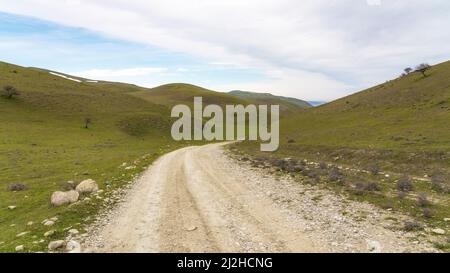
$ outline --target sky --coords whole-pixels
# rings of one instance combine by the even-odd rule
[[[157,0],[0,0],[0,60],[24,66],[40,67],[97,80],[106,80],[132,83],[147,87],[152,87],[171,82],[186,82],[219,91],[243,90],[281,95],[316,101],[329,101],[361,90],[397,77],[405,67],[412,67],[423,62],[434,64],[449,60],[450,46],[450,1],[446,0],[250,0]]]

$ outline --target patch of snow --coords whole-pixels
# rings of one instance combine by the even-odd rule
[[[82,81],[80,80],[68,77],[67,76],[52,72],[48,72],[52,75],[64,78],[65,79],[81,83]]]
[[[85,82],[92,83],[98,83],[98,81],[94,80],[88,80]]]

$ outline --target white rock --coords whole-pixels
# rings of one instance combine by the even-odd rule
[[[44,225],[47,226],[52,226],[56,223],[53,221],[49,220],[45,222]]]
[[[49,243],[48,248],[48,249],[52,251],[55,250],[56,250],[65,246],[65,242],[63,240],[59,240],[57,241],[53,241]]]
[[[50,220],[55,222],[58,221],[58,217],[54,217],[50,218]]]
[[[29,226],[31,226],[35,223],[31,221],[30,221],[26,224]]]
[[[67,249],[68,253],[81,253],[81,245],[77,242],[72,240],[68,242],[66,246],[66,251]]]
[[[24,232],[17,234],[16,237],[22,237],[28,234],[30,232]]]
[[[443,235],[446,233],[445,230],[438,228],[434,229],[431,231],[436,234]]]
[[[16,206],[8,206],[8,207],[9,210],[13,210],[17,208]]]
[[[48,237],[52,236],[55,232],[54,230],[49,230],[51,231],[46,231],[48,232],[44,233],[44,237]]]
[[[71,190],[73,191],[64,192],[58,191],[53,193],[51,197],[51,204],[54,206],[61,206],[66,204],[75,203],[77,200],[78,202],[79,195],[80,194],[76,191]]]
[[[185,230],[188,231],[194,231],[198,229],[198,227],[196,226],[188,226],[190,227],[186,227]]]
[[[72,235],[76,235],[80,233],[79,232],[77,229],[71,229],[67,232]]]
[[[381,244],[377,241],[373,241],[369,240],[367,242],[367,247],[370,252],[380,252],[382,248]]]
[[[20,252],[24,251],[25,247],[22,245],[20,245],[16,247],[15,250],[16,252]]]
[[[445,223],[446,222],[449,222],[450,220],[450,218],[444,218]]]
[[[96,192],[100,189],[99,188],[97,184],[96,181],[95,181],[91,179],[90,179],[82,181],[76,188],[76,191],[81,194],[82,193],[89,193]]]

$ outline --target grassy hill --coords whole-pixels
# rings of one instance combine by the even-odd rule
[[[0,252],[11,252],[19,245],[24,245],[26,252],[45,250],[49,241],[62,238],[67,235],[66,227],[80,228],[99,208],[101,202],[95,199],[72,206],[55,208],[50,206],[50,196],[55,191],[66,189],[68,181],[80,182],[88,178],[95,179],[108,194],[111,190],[125,186],[136,175],[162,154],[188,144],[172,142],[170,135],[170,110],[173,105],[182,103],[192,105],[194,96],[202,96],[205,104],[248,104],[252,101],[186,84],[170,84],[150,89],[140,87],[130,84],[90,80],[40,68],[27,68],[0,62],[0,90],[9,85],[15,87],[21,95],[10,99],[0,95],[0,231]],[[55,216],[60,218],[54,227],[42,226],[41,221]],[[7,189],[14,184],[24,184],[27,190],[14,192]],[[42,236],[49,230],[57,231],[51,238]],[[126,170],[122,167],[123,163],[136,166],[135,169]],[[88,129],[84,128],[86,119],[91,121]],[[22,236],[16,236],[24,232],[29,232]],[[7,208],[15,205],[13,211]]]
[[[0,96],[0,251],[13,251],[17,245],[24,245],[26,251],[44,250],[49,240],[60,238],[66,235],[64,228],[71,226],[76,228],[98,209],[98,202],[94,199],[89,202],[83,202],[75,207],[64,207],[54,208],[49,205],[52,192],[65,189],[67,180],[78,182],[90,178],[95,179],[102,189],[121,187],[159,155],[185,144],[172,142],[169,134],[170,130],[169,108],[146,101],[127,94],[132,86],[112,83],[81,83],[55,76],[44,70],[22,67],[0,62],[0,86],[13,85],[21,95],[10,100]],[[55,216],[60,218],[54,227],[44,227],[40,222]],[[10,192],[7,187],[16,183],[26,184],[26,191]],[[136,165],[137,169],[127,170],[119,168],[125,162]],[[44,238],[43,234],[50,229],[56,230],[54,237]],[[84,128],[86,118],[90,118],[92,122],[88,130]],[[15,236],[23,232],[30,232],[22,237]],[[14,210],[7,209],[10,206],[17,206]],[[34,225],[26,225],[31,221]]]
[[[240,92],[222,93],[206,89],[193,85],[181,83],[174,83],[170,84],[164,85],[155,88],[133,92],[130,94],[139,98],[155,103],[171,107],[178,104],[184,104],[192,106],[194,97],[198,96],[203,97],[203,101],[204,105],[209,104],[216,104],[222,106],[229,104],[239,104],[246,105],[251,104],[262,105],[279,104],[280,108],[281,114],[287,116],[292,113],[300,111],[311,106],[305,102],[295,99],[275,96],[268,94],[262,94],[246,92]]]
[[[282,144],[279,153],[296,148],[305,148],[320,147],[320,149],[376,150],[408,153],[411,152],[431,154],[448,154],[450,150],[450,132],[448,124],[450,117],[450,61],[435,66],[428,72],[429,76],[424,78],[420,73],[412,73],[405,77],[389,81],[385,83],[352,95],[318,107],[312,108],[292,116],[282,122],[281,128]],[[447,157],[444,157],[445,164],[449,164]]]
[[[246,104],[247,102],[241,99],[229,95],[225,93],[222,93],[206,89],[193,85],[181,83],[170,84],[164,85],[150,89],[134,92],[132,95],[145,100],[155,103],[172,107],[173,106],[179,104],[193,105],[193,101],[194,97],[203,97],[203,104],[216,104],[222,106],[226,104]]]
[[[448,130],[448,121],[450,117],[450,62],[434,66],[429,72],[429,77],[424,77],[417,73],[413,73],[403,78],[390,81],[348,97],[343,98],[294,117],[285,124],[285,133],[298,143],[310,145],[321,145],[335,147],[355,147],[425,151],[443,151],[448,152],[450,148],[450,130]]]
[[[381,206],[387,206],[406,211],[429,224],[449,228],[447,223],[442,219],[450,217],[449,198],[450,187],[450,61],[434,66],[427,72],[427,78],[418,73],[413,73],[327,104],[301,112],[282,121],[281,128],[281,147],[275,154],[261,154],[256,143],[241,143],[235,146],[238,150],[269,161],[274,159],[293,158],[317,163],[316,167],[297,175],[303,179],[315,181],[320,180],[327,187],[336,187],[339,192],[343,190],[356,198],[372,202]],[[407,194],[406,198],[397,198],[397,182],[404,176],[410,176],[414,185],[414,191]],[[429,219],[422,216],[424,208],[415,203],[421,192],[425,192],[429,199],[435,200],[428,208],[434,215]],[[333,168],[327,168],[327,164],[348,171],[341,171],[345,177],[343,185],[336,183],[330,183],[329,175]],[[354,191],[369,183],[377,183],[380,191],[373,193]],[[375,169],[390,176],[366,174]]]
[[[281,111],[288,112],[295,112],[301,109],[306,109],[312,107],[308,102],[294,98],[280,96],[276,96],[269,93],[258,93],[243,91],[236,90],[229,92],[229,94],[236,97],[251,100],[256,102],[259,104],[279,104]]]

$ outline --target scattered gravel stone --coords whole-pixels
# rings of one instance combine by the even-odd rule
[[[23,232],[18,234],[17,233],[16,237],[22,237],[30,233],[28,232]]]
[[[16,246],[15,250],[16,252],[20,252],[24,251],[25,247],[22,245],[18,245],[20,246]]]
[[[53,251],[61,248],[65,246],[65,241],[61,240],[57,240],[59,241],[53,241],[49,243],[48,248],[49,250]]]
[[[432,232],[439,235],[444,235],[446,233],[445,230],[438,228],[434,229],[433,228]]]
[[[55,234],[55,230],[49,230],[51,231],[46,231],[48,232],[44,233],[44,237],[49,237]]]
[[[81,253],[81,247],[80,243],[77,242],[73,240],[72,240],[68,242],[66,246],[66,251],[69,253]]]
[[[52,226],[56,223],[53,221],[49,220],[47,221],[42,225],[48,226]]]
[[[67,232],[72,235],[76,235],[80,233],[79,232],[77,229],[71,229]]]
[[[371,252],[377,253],[381,252],[382,248],[381,244],[377,241],[372,241],[368,240],[367,243],[367,249]]]

